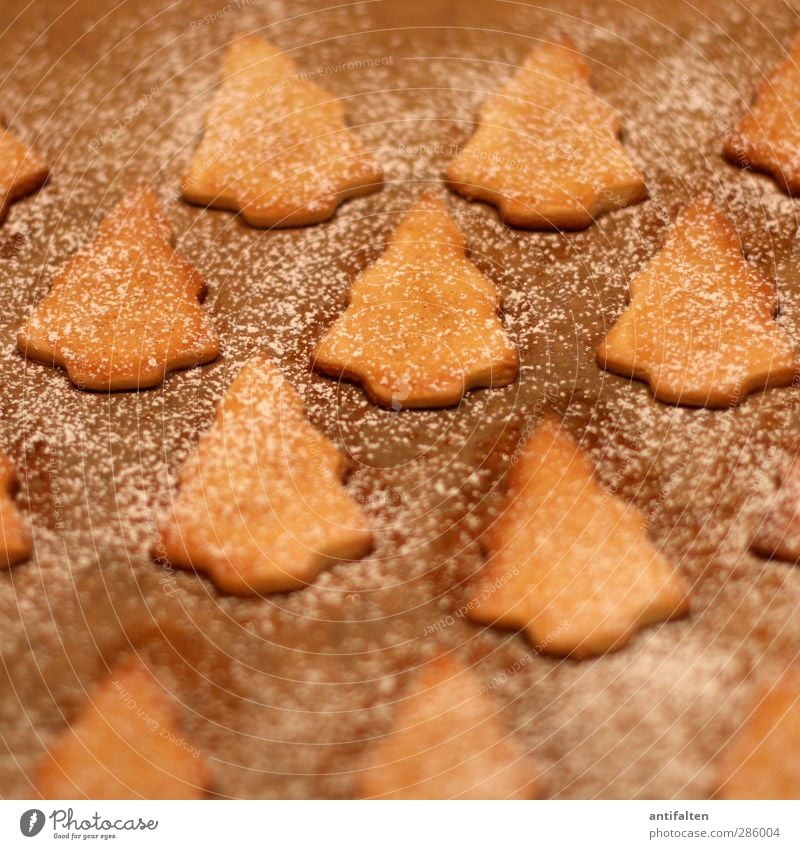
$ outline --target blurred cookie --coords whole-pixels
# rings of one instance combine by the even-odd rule
[[[43,157],[29,147],[11,131],[2,126],[2,114],[0,114],[0,224],[5,220],[10,204],[33,191],[43,184],[47,178],[49,170],[47,163]]]
[[[136,657],[116,669],[92,692],[78,717],[59,737],[37,766],[33,784],[43,799],[79,799],[102,800],[125,799],[202,799],[210,785],[209,768],[197,749],[186,741],[175,725],[175,705],[144,665]]]
[[[446,177],[449,187],[464,196],[496,205],[503,220],[512,226],[547,229],[583,229],[605,212],[640,201],[647,196],[644,181],[619,142],[620,120],[615,111],[591,91],[589,66],[567,38],[551,43],[542,43],[529,52],[515,75],[483,105],[479,113],[477,130],[447,169]]]
[[[442,658],[432,662],[416,675],[409,691],[398,704],[390,732],[371,747],[366,765],[358,777],[359,795],[363,798],[401,799],[532,799],[537,795],[537,776],[527,753],[515,740],[499,719],[500,707],[473,673],[454,660]]]
[[[30,534],[27,524],[23,518],[13,498],[17,483],[16,474],[12,464],[6,455],[0,452],[0,569],[8,567],[29,558],[32,550],[32,543]]]
[[[753,799],[778,800],[800,799],[800,760],[794,755],[800,747],[800,671],[791,668],[768,688],[763,689],[737,732],[725,748],[717,763],[717,798],[739,800]]]
[[[479,577],[467,614],[478,623],[523,629],[538,651],[581,658],[621,648],[639,628],[681,615],[688,610],[687,589],[681,578],[648,539],[645,520],[639,510],[605,490],[596,477],[590,462],[559,421],[548,417],[539,425],[515,461],[509,478],[508,494],[500,515],[491,527],[485,539],[487,563]]]
[[[800,561],[800,457],[796,456],[791,463],[772,494],[768,508],[759,523],[751,545],[753,550],[765,557],[771,557],[792,562]]]
[[[217,411],[214,425],[201,439],[180,473],[180,490],[161,532],[162,548],[157,552],[175,566],[206,572],[222,591],[241,594],[290,590],[310,584],[323,569],[339,562],[360,558],[371,548],[372,536],[363,513],[341,485],[346,460],[336,447],[308,422],[301,399],[279,371],[266,357],[254,357],[245,365],[228,390]]]
[[[729,160],[742,167],[750,167],[770,174],[790,194],[800,194],[800,34],[794,40],[786,56],[770,76],[757,86],[754,102],[725,141],[724,152]]]
[[[694,201],[679,214],[661,249],[630,284],[630,303],[600,345],[596,356],[600,365],[617,374],[647,381],[656,397],[665,402],[695,406],[722,407],[740,404],[750,392],[789,383],[800,371],[796,347],[783,327],[776,322],[777,298],[774,286],[744,257],[738,235],[730,220],[706,197]]]
[[[290,56],[259,37],[251,36],[233,42],[227,49],[222,68],[222,83],[206,118],[204,136],[193,156],[182,184],[184,198],[202,205],[239,211],[249,224],[260,227],[290,227],[313,224],[329,219],[344,199],[376,191],[383,179],[382,170],[346,124],[343,104],[309,78],[313,75],[301,71]]]

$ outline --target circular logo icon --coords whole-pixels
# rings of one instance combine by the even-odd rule
[[[45,823],[45,815],[40,809],[29,809],[23,813],[20,819],[20,829],[22,834],[28,837],[33,837],[40,833]]]

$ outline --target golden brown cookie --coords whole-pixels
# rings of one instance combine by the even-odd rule
[[[2,126],[2,115],[0,115],[0,224],[5,220],[11,203],[35,190],[45,182],[49,171],[47,163],[42,156],[23,143],[16,135]]]
[[[775,288],[743,255],[739,238],[730,220],[707,198],[698,199],[681,212],[668,234],[664,246],[630,284],[630,303],[597,349],[598,364],[618,374],[647,381],[656,397],[665,402],[696,406],[723,407],[741,403],[750,392],[789,383],[800,369],[796,348],[786,332],[775,320],[777,301]]]
[[[751,799],[776,800],[800,799],[800,759],[796,755],[800,747],[800,670],[793,668],[786,672],[768,689],[763,689],[738,731],[725,748],[717,763],[717,798],[733,800]]]
[[[773,176],[786,191],[792,194],[800,194],[800,34],[794,40],[787,55],[770,76],[758,85],[754,102],[725,141],[724,150],[726,157],[735,164],[765,172]]]
[[[172,248],[173,232],[156,196],[148,188],[138,188],[127,196],[102,222],[93,240],[65,262],[53,276],[50,292],[39,302],[18,334],[18,346],[25,355],[44,364],[62,366],[76,385],[91,390],[142,389],[160,384],[168,372],[208,362],[218,357],[219,345],[215,329],[199,302],[206,289],[201,274]]]
[[[206,117],[205,134],[192,159],[182,184],[184,198],[202,205],[239,211],[249,224],[260,227],[289,227],[313,224],[329,219],[343,200],[375,191],[382,182],[383,172],[352,131],[346,127],[344,105],[310,79],[311,74],[301,72],[291,57],[262,39],[254,36],[240,39],[229,46],[222,66],[222,84]]]
[[[371,547],[372,535],[365,518],[341,484],[346,461],[337,448],[308,422],[300,397],[272,363],[262,356],[249,360],[230,387],[217,412],[213,427],[202,437],[180,473],[180,491],[162,531],[163,554],[174,566],[206,572],[222,591],[239,594],[291,590],[307,585],[324,569],[338,562],[361,558]]]
[[[467,258],[465,240],[442,201],[429,193],[414,205],[390,239],[383,255],[360,275],[350,290],[348,307],[319,344],[314,355],[314,368],[334,377],[352,379],[362,384],[371,400],[398,410],[402,407],[442,407],[458,403],[467,390],[480,387],[500,387],[515,381],[518,373],[518,355],[498,316],[502,300],[494,285]]]
[[[594,94],[590,85],[591,73],[584,59],[567,38],[553,43],[542,43],[528,53],[521,68],[480,110],[476,132],[446,170],[448,186],[467,198],[495,204],[503,220],[514,226],[530,228],[582,229],[588,226],[602,213],[640,201],[647,196],[643,178],[631,163],[619,141],[620,119],[612,108]]]
[[[498,717],[499,706],[472,672],[454,660],[441,658],[429,664],[416,676],[410,691],[399,704],[390,733],[371,748],[366,766],[357,778],[361,798],[412,799],[532,799],[537,795],[537,777],[526,751],[515,742]]]
[[[15,471],[10,460],[0,451],[0,569],[9,567],[30,557],[32,549],[32,543],[30,533],[27,525],[19,511],[13,497],[17,482]]]
[[[486,537],[487,563],[479,577],[468,615],[478,623],[523,629],[538,651],[581,658],[622,647],[639,628],[684,614],[688,608],[686,587],[680,577],[648,539],[645,520],[639,510],[605,490],[596,478],[590,462],[559,421],[549,417],[540,424],[517,457],[509,477],[509,489],[504,508]]]
[[[766,511],[759,522],[751,544],[753,550],[765,557],[772,557],[792,562],[800,562],[800,457],[796,456],[780,480],[773,494]]]
[[[144,665],[136,657],[114,670],[91,694],[77,718],[60,736],[38,764],[34,778],[35,788],[44,799],[202,799],[210,785],[209,767],[197,749],[185,740],[176,725],[174,704]]]

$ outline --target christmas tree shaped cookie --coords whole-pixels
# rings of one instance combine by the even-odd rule
[[[26,145],[14,134],[2,126],[2,115],[0,115],[0,224],[4,221],[11,203],[38,188],[48,177],[48,167],[46,161],[41,156]]]
[[[800,670],[791,667],[767,689],[763,689],[739,730],[723,751],[717,765],[718,798],[734,800],[747,799],[796,800],[800,798],[800,759],[795,756],[800,748]]]
[[[756,169],[772,175],[786,191],[792,194],[800,194],[800,34],[795,39],[788,54],[770,77],[762,81],[757,90],[754,102],[725,141],[724,150],[727,158],[735,164]]]
[[[479,623],[523,629],[538,650],[581,658],[621,647],[637,629],[684,613],[687,609],[687,592],[680,578],[648,539],[644,517],[633,507],[606,491],[595,477],[591,463],[557,420],[546,418],[529,439],[510,475],[508,496],[501,514],[486,537],[487,563],[478,580],[469,616]]]
[[[502,301],[493,283],[468,260],[464,238],[441,200],[428,194],[413,207],[392,236],[383,255],[357,278],[350,292],[348,307],[315,350],[314,367],[336,378],[349,378],[361,383],[372,401],[397,409],[404,407],[440,407],[456,404],[467,390],[478,387],[503,386],[517,379],[518,356],[497,315]]]
[[[621,122],[613,109],[594,94],[590,85],[590,72],[584,60],[568,40],[542,44],[530,51],[517,73],[482,107],[476,132],[445,171],[449,187],[468,198],[495,204],[505,222],[514,226],[530,228],[580,229],[589,226],[600,214],[641,200],[647,195],[643,179],[628,158],[618,139]]]
[[[32,546],[29,530],[18,509],[13,499],[13,494],[16,487],[16,475],[10,460],[0,451],[0,569],[5,568],[25,560],[30,557]]]
[[[44,799],[79,799],[102,800],[125,799],[199,799],[204,797],[210,782],[208,767],[196,748],[185,740],[176,726],[174,704],[143,664],[136,657],[114,670],[95,690],[72,725],[64,731],[38,765],[34,779],[36,789]]]
[[[245,37],[229,45],[223,64],[222,83],[206,118],[204,137],[193,157],[182,184],[184,197],[197,204],[239,211],[249,224],[261,227],[294,227],[328,220],[344,199],[373,192],[382,181],[382,171],[346,124],[343,104],[308,78],[289,56],[259,37]]]
[[[92,242],[66,261],[53,276],[51,290],[38,304],[17,336],[20,350],[29,357],[46,364],[64,367],[74,384],[90,390],[138,389],[159,385],[168,372],[211,361],[218,355],[219,345],[214,327],[199,303],[205,288],[200,273],[172,249],[173,232],[154,193],[141,187],[127,196],[102,222]]]
[[[530,799],[536,796],[536,775],[524,749],[516,744],[498,718],[499,705],[481,689],[481,681],[472,673],[454,660],[438,659],[427,666],[417,676],[409,693],[397,710],[390,733],[371,749],[366,767],[359,775],[359,793],[362,798],[411,799]]]
[[[647,381],[656,397],[665,402],[714,407],[739,404],[750,392],[791,382],[800,367],[795,347],[786,332],[775,320],[777,301],[775,289],[743,256],[737,233],[728,218],[706,197],[693,203],[678,216],[661,250],[633,280],[630,287],[630,303],[601,344],[597,352],[598,363],[614,373]]]
[[[301,399],[275,366],[261,356],[249,361],[231,385],[218,410],[212,429],[201,437],[197,447],[180,474],[180,491],[162,531],[163,554],[175,566],[207,572],[221,590],[239,594],[293,590],[312,582],[319,572],[336,562],[360,558],[370,549],[372,536],[362,513],[341,484],[346,462],[340,451],[308,422]]]
[[[773,494],[769,507],[759,523],[751,545],[752,550],[766,557],[772,557],[792,562],[800,561],[800,457],[795,457]]]

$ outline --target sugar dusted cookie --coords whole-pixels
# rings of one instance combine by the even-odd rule
[[[0,224],[5,220],[10,204],[33,191],[43,184],[48,175],[48,166],[44,158],[22,142],[16,135],[2,126],[2,115],[0,115]]]
[[[621,121],[613,109],[592,93],[589,67],[568,39],[540,44],[528,53],[521,68],[480,110],[476,132],[446,170],[447,185],[465,197],[495,204],[503,220],[514,226],[530,228],[584,229],[604,212],[641,201],[647,196],[643,179],[628,158],[618,139]]]
[[[800,799],[800,758],[795,756],[800,748],[800,669],[792,668],[776,680],[770,688],[762,690],[748,715],[744,719],[742,726],[723,751],[717,765],[717,797],[730,800],[759,799],[793,800]]]
[[[220,406],[212,429],[200,438],[197,448],[180,473],[180,492],[162,529],[163,554],[175,566],[207,572],[221,590],[239,594],[292,590],[309,584],[323,569],[338,562],[360,558],[371,548],[372,536],[362,513],[341,484],[346,462],[340,451],[308,422],[300,396],[265,357],[252,358],[234,380]]]
[[[630,284],[630,303],[597,349],[598,364],[618,374],[647,381],[656,397],[665,402],[719,408],[740,403],[750,392],[791,382],[800,367],[794,343],[775,319],[777,304],[775,288],[743,256],[738,236],[730,220],[707,197],[694,201],[678,216],[662,248]]]
[[[796,456],[789,466],[774,492],[767,509],[760,521],[751,544],[752,549],[762,555],[792,562],[800,562],[800,456]]]
[[[16,475],[10,460],[0,451],[0,570],[30,558],[32,545],[29,529],[21,515],[13,498],[14,491],[16,487]]]
[[[102,222],[93,240],[66,261],[53,276],[51,290],[37,305],[18,335],[18,346],[25,355],[42,363],[64,367],[73,383],[89,390],[119,390],[147,388],[160,384],[168,372],[215,360],[219,351],[217,335],[199,300],[204,292],[204,281],[197,270],[172,249],[173,233],[156,196],[146,187],[131,192]]]
[[[37,791],[45,799],[81,799],[102,800],[125,799],[199,799],[205,796],[210,783],[208,766],[195,747],[184,739],[175,722],[175,705],[141,662],[135,657],[117,668],[91,693],[76,720],[64,731],[38,765],[34,778]]]
[[[344,105],[308,78],[288,55],[259,37],[245,37],[229,45],[222,67],[222,84],[207,115],[205,134],[191,161],[182,185],[184,197],[197,204],[239,211],[249,224],[260,227],[290,227],[318,223],[331,217],[342,200],[376,191],[383,179],[382,170],[345,123]]]
[[[372,401],[397,409],[404,407],[441,407],[456,404],[472,388],[507,385],[517,379],[518,355],[498,316],[502,300],[493,283],[468,260],[464,238],[443,202],[432,195],[425,195],[408,213],[388,243],[385,253],[359,276],[351,288],[348,307],[319,344],[314,355],[314,368],[334,377],[352,379],[362,384]]]
[[[427,665],[417,676],[410,693],[399,703],[390,733],[373,746],[364,769],[358,776],[359,794],[362,798],[411,799],[529,799],[536,797],[537,783],[536,774],[525,750],[515,742],[498,717],[499,705],[483,691],[481,682],[473,673],[454,660],[439,659]]]
[[[724,150],[726,157],[735,164],[765,172],[773,176],[786,191],[792,194],[800,194],[800,34],[793,42],[788,54],[769,77],[761,82],[756,91],[755,101],[726,140]]]
[[[595,476],[591,463],[557,420],[547,417],[526,443],[510,473],[508,496],[501,514],[488,533],[486,541],[487,564],[479,577],[469,616],[479,623],[523,629],[538,650],[581,658],[622,647],[637,629],[683,614],[687,609],[687,592],[682,580],[648,539],[644,516],[634,507],[605,490]]]

